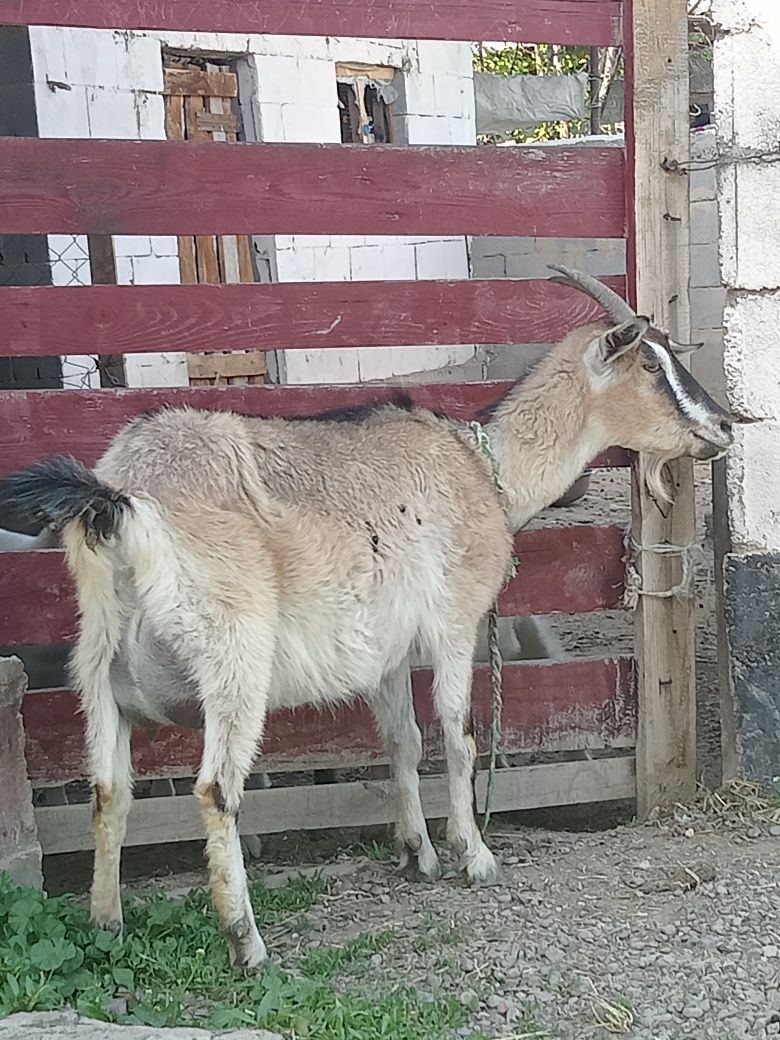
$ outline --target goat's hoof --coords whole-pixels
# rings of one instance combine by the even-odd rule
[[[91,923],[95,929],[105,931],[119,938],[122,936],[123,928],[123,923],[122,919],[104,917],[93,913],[91,917]]]
[[[571,506],[581,499],[587,493],[590,482],[590,472],[587,471],[579,477],[561,497],[552,504],[554,508],[563,508]]]
[[[438,857],[432,846],[428,845],[428,848],[424,845],[417,855],[417,865],[420,874],[431,881],[438,881],[441,877],[441,868]]]
[[[232,966],[236,972],[246,975],[254,975],[259,976],[263,974],[266,968],[269,959],[267,955],[261,959],[235,960]]]
[[[421,835],[416,835],[399,845],[399,873],[414,876],[421,876],[431,881],[437,881],[441,876],[441,869],[437,855],[429,840],[424,840]]]
[[[465,868],[468,880],[474,885],[492,885],[498,883],[501,878],[501,872],[493,854],[485,844],[481,843],[476,849],[465,854],[463,864]]]
[[[238,972],[251,975],[260,975],[264,971],[269,959],[267,950],[263,941],[258,937],[256,941],[250,944],[243,944],[238,950],[231,944],[230,950],[232,967]]]

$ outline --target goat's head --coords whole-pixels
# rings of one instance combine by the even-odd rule
[[[556,273],[552,280],[583,291],[601,304],[615,325],[600,333],[584,346],[583,359],[594,395],[598,395],[598,414],[617,445],[654,456],[659,474],[664,462],[685,456],[707,460],[721,456],[733,442],[732,417],[716,403],[677,358],[677,354],[690,352],[695,346],[678,344],[666,333],[652,326],[649,319],[637,315],[621,297],[592,276],[563,267],[550,266]]]

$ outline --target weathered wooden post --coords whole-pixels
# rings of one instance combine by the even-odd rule
[[[34,819],[31,784],[28,778],[25,754],[25,735],[21,714],[21,707],[27,684],[22,662],[16,657],[0,658],[0,872],[7,872],[18,883],[42,888],[42,854]]]
[[[689,200],[687,164],[689,159],[687,0],[626,0],[624,11],[626,70],[626,134],[629,168],[629,278],[636,308],[684,342],[689,338]],[[692,796],[696,779],[695,707],[696,703],[694,601],[686,592],[663,596],[680,585],[684,575],[685,550],[695,538],[695,503],[692,461],[682,460],[671,467],[675,503],[661,510],[645,489],[645,460],[640,458],[634,467],[632,541],[642,588],[636,611],[635,640],[639,679],[639,715],[637,757],[637,796],[639,817],[646,816],[655,806]],[[681,551],[658,550],[658,546],[681,546]]]

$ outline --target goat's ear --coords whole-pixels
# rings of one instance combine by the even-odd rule
[[[602,336],[599,342],[600,355],[603,361],[609,363],[624,355],[629,351],[637,348],[646,334],[650,324],[647,318],[637,316],[611,329]]]

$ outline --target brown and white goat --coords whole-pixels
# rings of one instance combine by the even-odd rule
[[[420,801],[418,771],[422,745],[407,684],[400,680],[414,646],[433,662],[435,703],[444,731],[450,796],[447,836],[472,882],[490,882],[498,869],[474,817],[472,791],[475,745],[468,726],[472,663],[478,628],[505,580],[514,532],[571,486],[589,461],[612,444],[649,453],[660,462],[685,455],[707,460],[720,454],[732,443],[731,421],[674,357],[669,340],[595,279],[560,269],[562,279],[600,300],[614,321],[575,330],[505,397],[486,426],[506,493],[500,497],[488,462],[468,428],[425,411],[382,408],[343,421],[261,419],[181,408],[138,417],[119,433],[93,472],[67,457],[47,460],[5,480],[0,498],[61,530],[81,609],[81,631],[72,666],[83,702],[95,799],[96,849],[91,911],[97,925],[121,929],[119,861],[132,794],[130,735],[132,724],[195,724],[204,726],[204,754],[195,792],[204,815],[213,898],[236,965],[256,970],[268,957],[250,906],[236,823],[245,783],[261,744],[266,716],[275,709],[363,696],[371,706],[387,747],[398,789],[396,840],[425,876],[440,874]]]

